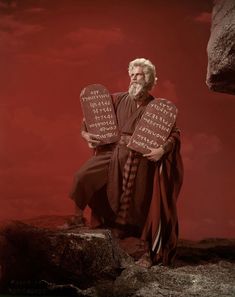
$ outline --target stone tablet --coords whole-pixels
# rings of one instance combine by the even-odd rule
[[[98,137],[104,144],[116,142],[118,139],[118,130],[116,117],[113,105],[112,99],[107,89],[103,86],[99,84],[94,84],[86,87],[82,90],[80,96],[81,104],[84,116],[87,129],[88,132],[94,134],[98,135]]]
[[[150,152],[149,148],[156,148],[164,144],[167,139],[168,138],[175,123],[177,114],[177,109],[174,104],[165,99],[159,98],[153,100],[147,105],[146,109],[137,125],[128,145],[128,147],[140,153],[145,154]]]

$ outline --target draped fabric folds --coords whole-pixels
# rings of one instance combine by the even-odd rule
[[[180,134],[178,128],[174,127],[168,142],[167,152],[160,161],[154,163],[141,156],[121,145],[116,147],[113,154],[109,168],[109,180],[107,190],[110,204],[116,216],[116,222],[123,224],[129,223],[139,225],[141,232],[141,240],[148,241],[150,245],[152,259],[154,263],[161,262],[166,265],[172,263],[176,252],[178,236],[178,223],[176,203],[179,194],[183,179],[183,166],[180,151]],[[137,120],[132,127],[130,119],[121,130],[132,134]],[[145,104],[136,116],[134,111],[134,117],[138,120],[144,111],[146,105]],[[130,209],[132,205],[136,206],[134,212]],[[114,186],[114,182],[120,186],[118,187]],[[138,206],[139,212],[135,210]]]
[[[183,182],[183,166],[180,154],[180,140],[179,136],[175,143],[173,151],[165,156],[157,165],[154,180],[154,189],[151,202],[149,208],[148,216],[145,223],[142,233],[141,238],[150,242],[151,254],[154,262],[161,262],[165,265],[171,264],[173,261],[176,254],[176,250],[178,237],[178,223],[176,202]]]
[[[166,265],[171,263],[174,258],[176,250],[178,235],[178,224],[176,204],[177,198],[182,184],[183,174],[183,167],[180,152],[180,135],[179,131],[175,126],[172,131],[168,142],[164,148],[166,152],[160,161],[154,162],[131,150],[126,146],[128,139],[133,133],[137,124],[149,102],[155,98],[150,95],[137,109],[136,103],[128,96],[128,93],[121,93],[113,95],[114,103],[120,135],[120,141],[112,145],[97,148],[95,155],[82,166],[76,175],[71,195],[79,208],[84,209],[85,205],[90,205],[93,211],[97,214],[105,214],[109,213],[109,219],[121,225],[135,226],[139,231],[139,239],[149,242],[153,263],[161,262]],[[102,203],[105,199],[109,208],[104,208]],[[102,190],[102,195],[98,193]]]

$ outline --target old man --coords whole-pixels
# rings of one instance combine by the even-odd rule
[[[171,263],[175,255],[178,235],[178,224],[176,206],[176,202],[182,182],[182,163],[180,153],[180,135],[178,127],[174,126],[166,142],[161,147],[153,147],[149,153],[142,155],[130,149],[127,145],[146,107],[154,98],[150,93],[156,82],[156,75],[155,66],[147,59],[141,58],[130,61],[128,70],[130,78],[130,83],[128,92],[117,93],[112,95],[113,102],[121,138],[115,143],[102,145],[98,137],[87,132],[84,121],[81,135],[87,142],[89,147],[94,149],[94,155],[79,170],[75,176],[71,197],[74,201],[76,206],[76,213],[71,223],[80,224],[84,222],[83,211],[87,205],[92,209],[92,227],[109,227],[113,229],[113,234],[121,238],[132,236],[139,238],[141,242],[148,243],[149,252],[145,253],[140,261],[154,264],[160,262],[166,265]]]

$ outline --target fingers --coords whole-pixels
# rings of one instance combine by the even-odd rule
[[[150,151],[150,152],[143,155],[145,157],[149,157],[157,155],[161,153],[162,152],[162,148],[160,147],[156,148],[152,148],[148,147],[148,148]]]
[[[90,148],[96,148],[99,144],[100,143],[96,143],[88,142],[89,149]]]
[[[94,142],[96,143],[92,142],[88,142],[88,146],[91,148],[95,148],[101,143],[99,142]]]
[[[143,157],[145,157],[150,160],[153,161],[155,160],[156,156],[156,155],[152,153],[154,152],[149,152],[151,153],[144,154]]]
[[[100,141],[99,136],[100,135],[90,134],[89,132],[89,139],[91,140],[95,140]]]
[[[157,157],[148,157],[147,156],[148,160],[156,162],[161,158]]]
[[[88,147],[91,148],[95,148],[97,146],[93,144],[89,142],[88,142]]]
[[[99,140],[93,139],[89,139],[88,141],[88,145],[90,148],[94,148],[101,144],[101,141]]]
[[[143,157],[147,157],[146,158],[151,161],[155,161],[155,162],[159,160],[160,160],[160,159],[162,156],[161,149],[159,148],[149,148],[149,147],[147,148],[151,151],[150,152],[143,155]]]
[[[150,153],[144,154],[143,157],[151,157],[152,156],[152,152]]]
[[[90,139],[88,142],[94,144],[98,144],[102,141],[98,140]]]
[[[149,160],[155,160],[156,158],[156,156],[151,156],[147,157]]]
[[[99,140],[99,135],[93,134],[86,131],[82,131],[82,135],[84,139],[85,138],[87,140],[95,139],[93,140]]]
[[[84,137],[88,143],[89,148],[94,148],[100,144],[101,144],[101,140],[99,139],[99,135],[97,135],[86,132],[85,137]]]
[[[93,148],[99,145],[100,143],[101,145],[101,141],[97,138],[97,135],[92,135],[94,134],[90,135],[89,134],[89,138],[87,140],[91,147]]]
[[[153,149],[149,148],[146,149],[150,150],[150,152],[143,155],[145,157],[150,157],[154,154]]]

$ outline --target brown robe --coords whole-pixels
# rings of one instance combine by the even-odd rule
[[[159,260],[165,264],[169,264],[175,253],[178,235],[178,225],[176,207],[176,201],[182,182],[182,162],[180,156],[180,141],[178,131],[173,131],[166,147],[166,153],[160,161],[156,162],[149,161],[147,158],[140,156],[138,167],[134,183],[134,190],[132,194],[126,225],[135,227],[136,233],[141,239],[149,242],[151,249],[152,258],[156,264]],[[98,147],[95,151],[95,155],[82,166],[76,175],[72,192],[71,197],[76,203],[79,208],[84,209],[88,204],[92,209],[95,216],[102,217],[107,222],[115,222],[120,205],[120,198],[122,194],[123,169],[128,157],[129,150],[124,143],[120,143]],[[131,100],[127,93],[120,93],[113,95],[114,103],[120,135],[132,135],[135,129],[137,123],[144,111],[147,104],[154,99],[151,95],[138,109],[134,100]]]

